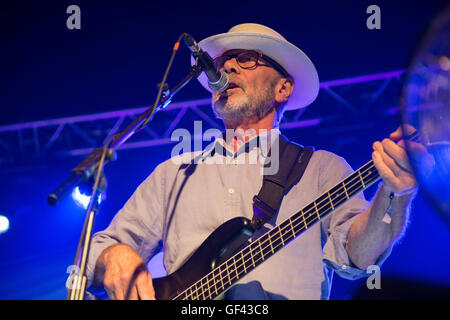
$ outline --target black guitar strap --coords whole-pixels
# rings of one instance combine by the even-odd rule
[[[264,174],[262,186],[258,194],[253,197],[253,218],[251,223],[253,228],[257,230],[263,226],[268,221],[278,212],[283,198],[288,192],[301,178],[314,151],[314,147],[304,147],[287,140],[281,133],[279,136],[279,168],[276,174]],[[269,150],[269,155],[267,159],[271,159]],[[266,162],[265,170],[269,164]]]

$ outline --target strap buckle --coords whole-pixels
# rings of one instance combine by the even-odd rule
[[[259,229],[277,213],[277,210],[275,210],[260,200],[256,194],[253,198],[253,207],[254,215],[251,224],[254,229],[257,230]]]

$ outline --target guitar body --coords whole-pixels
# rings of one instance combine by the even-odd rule
[[[183,266],[173,273],[165,277],[153,279],[153,284],[157,300],[166,300],[170,299],[200,279],[230,257],[245,244],[254,232],[249,219],[242,217],[237,217],[226,222],[217,228],[202,244],[187,261]]]

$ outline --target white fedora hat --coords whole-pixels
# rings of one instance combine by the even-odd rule
[[[252,23],[245,23],[234,26],[228,32],[209,37],[199,42],[199,46],[205,51],[215,58],[232,49],[248,49],[259,50],[282,66],[294,80],[294,90],[286,106],[286,110],[292,110],[306,107],[316,99],[319,89],[319,81],[317,72],[313,64],[306,54],[275,31],[263,25]],[[206,76],[202,73],[198,79],[204,88],[211,92]]]

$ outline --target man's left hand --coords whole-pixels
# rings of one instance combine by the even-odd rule
[[[391,133],[389,137],[381,141],[377,141],[373,143],[373,148],[372,159],[383,181],[383,188],[388,194],[392,193],[399,195],[412,193],[417,189],[418,183],[415,177],[407,154],[404,140],[402,140],[403,135],[401,126],[399,126],[395,132]],[[428,154],[426,148],[420,143],[409,141],[408,147],[417,159],[427,159],[430,163],[429,168],[432,164],[432,156]],[[407,134],[413,133],[416,130],[410,126],[406,126]]]

